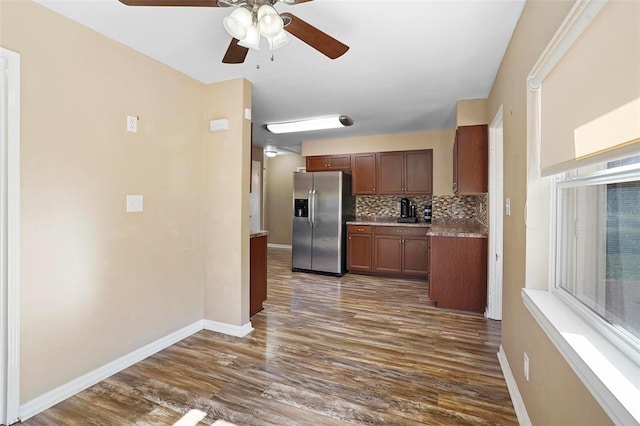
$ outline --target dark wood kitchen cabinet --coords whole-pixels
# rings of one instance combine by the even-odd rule
[[[380,195],[423,195],[432,193],[432,150],[418,150],[414,151],[408,151],[386,152],[376,154],[377,189],[376,193]]]
[[[457,128],[454,144],[453,159],[453,189],[456,194],[475,194],[488,192],[488,125],[474,125],[472,126],[461,126]]]
[[[325,171],[346,171],[351,169],[351,154],[344,154],[342,155],[333,155],[311,156],[306,157],[306,171],[310,172]]]
[[[376,195],[376,153],[364,153],[362,154],[351,154],[352,186],[352,195]]]
[[[429,274],[429,243],[430,237],[426,235],[428,228],[422,227],[380,226],[375,226],[373,251],[374,255],[373,271],[382,274],[400,275],[426,278]]]
[[[348,240],[347,247],[347,270],[351,272],[370,272],[372,269],[372,226],[351,225],[347,225],[347,236]]]
[[[487,291],[487,238],[432,236],[431,241],[431,262],[429,294],[431,300],[435,301],[438,307],[473,311],[483,313],[486,307]]]
[[[388,234],[384,232],[376,232],[374,239],[374,271],[378,273],[400,275],[402,272],[402,240],[401,236],[393,234]]]
[[[250,315],[252,316],[263,309],[263,303],[267,298],[267,236],[263,235],[250,238]]]

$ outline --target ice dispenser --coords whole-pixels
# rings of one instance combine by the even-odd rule
[[[308,217],[308,199],[295,199],[294,202],[294,217]]]

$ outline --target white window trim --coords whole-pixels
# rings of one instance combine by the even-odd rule
[[[616,424],[629,425],[640,423],[640,381],[639,368],[618,346],[614,345],[572,309],[568,308],[568,304],[559,293],[524,288],[521,292],[524,304],[567,362],[606,412]]]
[[[583,315],[578,314],[577,306],[553,287],[555,271],[556,194],[553,179],[541,176],[540,170],[541,118],[540,104],[543,81],[606,3],[606,0],[578,0],[532,69],[527,79],[527,142],[528,146],[527,169],[527,204],[525,210],[527,267],[525,273],[525,287],[521,292],[524,304],[551,341],[594,397],[614,422],[623,425],[640,424],[640,369],[633,351],[622,349],[626,346],[612,343],[594,321],[587,321]],[[549,213],[549,221],[529,210],[530,201],[534,201],[539,213],[541,203]],[[539,255],[548,251],[549,259]]]

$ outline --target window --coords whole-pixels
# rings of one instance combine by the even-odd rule
[[[581,168],[573,172],[558,175],[556,182],[557,193],[556,272],[555,287],[581,303],[596,320],[603,320],[616,334],[633,347],[640,350],[640,154],[619,160]]]

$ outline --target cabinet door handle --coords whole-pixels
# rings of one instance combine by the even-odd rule
[[[356,229],[360,232],[363,232],[365,230],[361,228]]]

